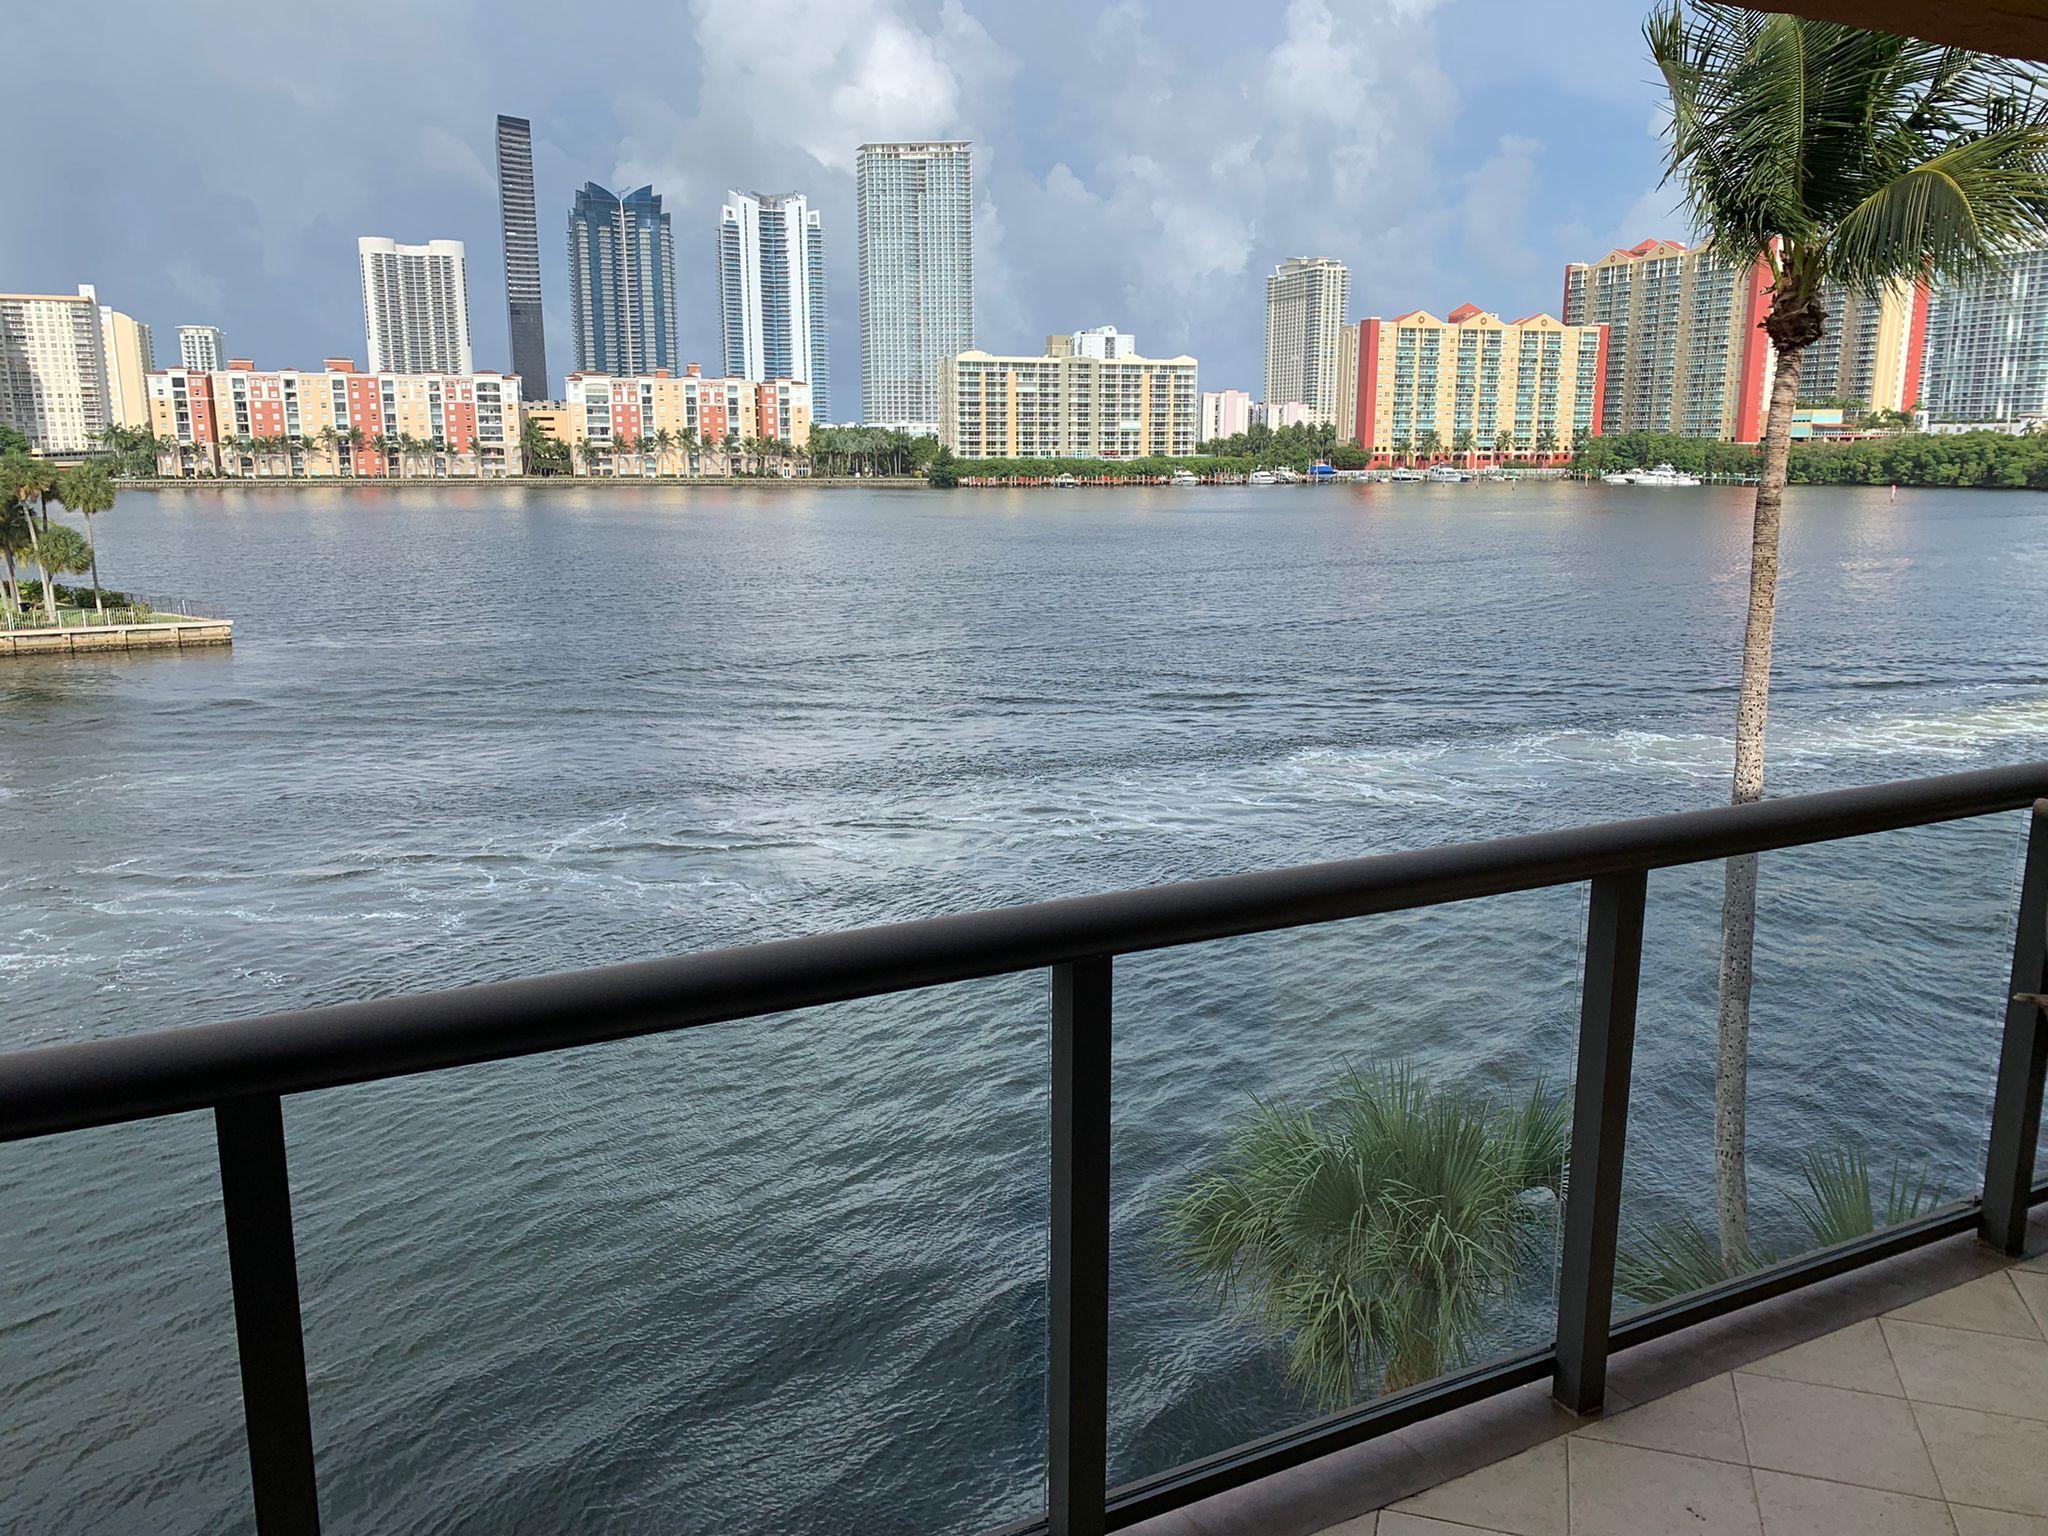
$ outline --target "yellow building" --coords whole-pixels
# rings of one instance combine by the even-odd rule
[[[1902,282],[1890,286],[1879,299],[1824,289],[1820,295],[1827,317],[1821,340],[1807,351],[1802,363],[1799,393],[1802,400],[1857,401],[1866,409],[1905,412],[1917,405],[1928,304],[1927,284]]]
[[[1599,434],[1606,340],[1604,326],[1567,326],[1550,315],[1534,314],[1511,323],[1467,303],[1441,319],[1419,310],[1387,320],[1369,317],[1356,328],[1352,440],[1386,461],[1420,455],[1494,460],[1568,456],[1579,437]]]
[[[947,360],[940,377],[940,440],[962,457],[1064,457],[1119,458],[1192,455],[1197,449],[1201,422],[1195,358],[1150,359],[1133,355],[1087,356],[1075,345],[1060,355],[1001,356],[973,350]]]
[[[110,423],[121,427],[141,427],[149,425],[147,377],[155,368],[151,327],[107,305],[99,305],[102,351],[107,383],[107,404]],[[91,285],[80,285],[81,296],[97,298]]]

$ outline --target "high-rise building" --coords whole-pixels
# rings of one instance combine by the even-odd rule
[[[674,261],[670,219],[650,184],[621,197],[592,181],[576,193],[568,224],[568,249],[577,372],[634,375],[677,369],[677,327]]]
[[[1218,392],[1203,392],[1200,397],[1200,424],[1198,442],[1205,443],[1235,436],[1248,430],[1252,419],[1253,402],[1249,392],[1241,390],[1227,390]]]
[[[1601,432],[1651,431],[1743,442],[1757,442],[1768,405],[1773,351],[1759,324],[1768,310],[1768,269],[1763,264],[1741,271],[1703,246],[1689,249],[1679,242],[1648,240],[1589,264],[1569,264],[1565,271],[1564,322],[1571,325],[1604,324],[1609,328]]]
[[[434,240],[422,245],[407,245],[382,237],[361,237],[358,242],[369,372],[469,374],[473,366],[467,307],[466,255],[463,241]]]
[[[501,115],[496,118],[496,153],[511,370],[521,378],[524,391],[535,399],[547,397],[549,385],[546,358],[530,120]]]
[[[937,430],[940,386],[948,360],[974,347],[972,144],[961,140],[862,144],[856,158],[859,325],[862,348],[862,420],[927,433]]]
[[[941,375],[939,435],[943,444],[964,457],[1102,457],[1182,456],[1195,452],[1201,425],[1195,358],[1147,359],[1128,351],[1090,353],[1072,349],[1084,337],[1102,338],[1100,332],[1067,335],[1069,350],[1037,356],[998,356],[971,350],[949,359]]]
[[[1857,402],[1867,410],[1902,411],[1911,409],[1919,397],[1921,364],[1930,298],[1925,284],[1899,282],[1877,297],[1823,288],[1820,298],[1827,317],[1820,341],[1808,349],[1802,360],[1798,394],[1801,401]]]
[[[110,422],[100,311],[89,289],[77,295],[0,294],[0,421],[26,436],[32,453],[67,454],[87,451]]]
[[[149,412],[146,379],[154,369],[153,337],[149,325],[105,305],[99,305],[102,356],[106,379],[109,424],[131,427],[148,426]],[[79,285],[79,295],[98,302],[92,285]]]
[[[726,375],[750,380],[799,379],[809,382],[813,410],[820,416],[829,416],[829,349],[826,319],[826,273],[821,215],[799,194],[746,193],[733,190],[721,210],[718,255],[721,332]]]
[[[1919,404],[1932,423],[2028,423],[2048,419],[2048,248],[2019,257],[2004,270],[1934,291],[1929,304]]]
[[[1489,459],[1568,455],[1581,437],[1600,434],[1607,340],[1604,326],[1567,325],[1544,313],[1509,322],[1466,303],[1441,320],[1425,311],[1362,321],[1357,329],[1356,422],[1340,424],[1340,432],[1380,459],[1390,460],[1428,451],[1445,457],[1468,454]]]
[[[1348,300],[1349,272],[1342,263],[1327,257],[1292,257],[1281,264],[1267,279],[1265,398],[1268,404],[1298,402],[1308,407],[1312,421],[1335,422],[1338,407],[1341,340]]]
[[[223,334],[218,327],[206,325],[182,325],[177,328],[180,363],[186,369],[209,374],[225,367],[227,356]]]

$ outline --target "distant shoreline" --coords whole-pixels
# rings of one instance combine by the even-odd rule
[[[123,489],[228,490],[268,489],[313,490],[346,489],[439,490],[509,486],[560,489],[595,487],[725,488],[742,487],[768,487],[777,489],[906,487],[926,490],[930,483],[922,477],[622,477],[524,476],[495,478],[303,477],[169,477],[123,478],[115,483]]]

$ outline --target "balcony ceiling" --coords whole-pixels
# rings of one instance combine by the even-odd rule
[[[1870,27],[2034,61],[2048,61],[2048,0],[1906,0],[1801,0],[1792,4],[1763,4],[1760,9]]]

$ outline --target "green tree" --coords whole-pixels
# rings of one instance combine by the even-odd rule
[[[30,450],[30,444],[26,436],[17,429],[7,423],[0,423],[0,457],[16,454],[26,456]]]
[[[29,558],[36,564],[41,578],[47,622],[53,626],[58,622],[53,579],[43,560],[42,541],[49,531],[48,500],[56,485],[56,473],[51,466],[24,453],[12,453],[0,460],[0,495],[20,508],[26,531]],[[40,527],[37,511],[31,511],[27,505],[32,498],[40,502]]]
[[[1357,1402],[1374,1387],[1395,1390],[1430,1379],[1466,1358],[1494,1303],[1506,1294],[1522,1266],[1544,1206],[1527,1198],[1534,1189],[1562,1191],[1569,1137],[1568,1105],[1540,1084],[1520,1105],[1503,1108],[1482,1095],[1436,1086],[1411,1067],[1383,1065],[1347,1073],[1321,1105],[1258,1102],[1235,1128],[1226,1151],[1179,1192],[1165,1214],[1171,1252],[1184,1272],[1287,1345],[1289,1379],[1326,1409]]]
[[[1473,455],[1476,440],[1473,430],[1469,428],[1459,428],[1453,433],[1452,446],[1453,453],[1462,460],[1469,462]]]
[[[27,455],[8,454],[0,457],[0,560],[4,560],[5,596],[10,610],[16,613],[26,612],[26,605],[22,597],[17,562],[32,560],[36,541],[32,518],[25,503],[14,493],[11,469],[13,459]]]
[[[1738,805],[1761,797],[1782,499],[1788,473],[1791,420],[1806,352],[1824,333],[1823,285],[1874,297],[1901,281],[1965,278],[1994,267],[2048,236],[2048,102],[2036,98],[2035,67],[1891,34],[1785,15],[1675,3],[1648,19],[1644,35],[1670,96],[1668,178],[1680,181],[1692,219],[1721,257],[1743,271],[1763,262],[1770,275],[1771,310],[1762,325],[1778,351],[1754,505],[1749,596],[1738,707],[1733,798]],[[1747,1251],[1746,1085],[1757,866],[1751,856],[1729,860],[1725,874],[1716,1075],[1717,1226],[1724,1255]]]
[[[571,465],[568,446],[548,432],[538,420],[528,418],[521,426],[521,452],[525,473],[542,476],[555,476],[569,472]]]
[[[1416,437],[1416,451],[1419,457],[1435,462],[1441,451],[1441,438],[1435,427],[1426,427]]]
[[[104,467],[97,462],[89,461],[63,473],[56,495],[64,505],[84,518],[89,568],[92,580],[95,612],[104,612],[96,559],[96,542],[93,519],[98,514],[111,509],[115,502],[116,486]]]

